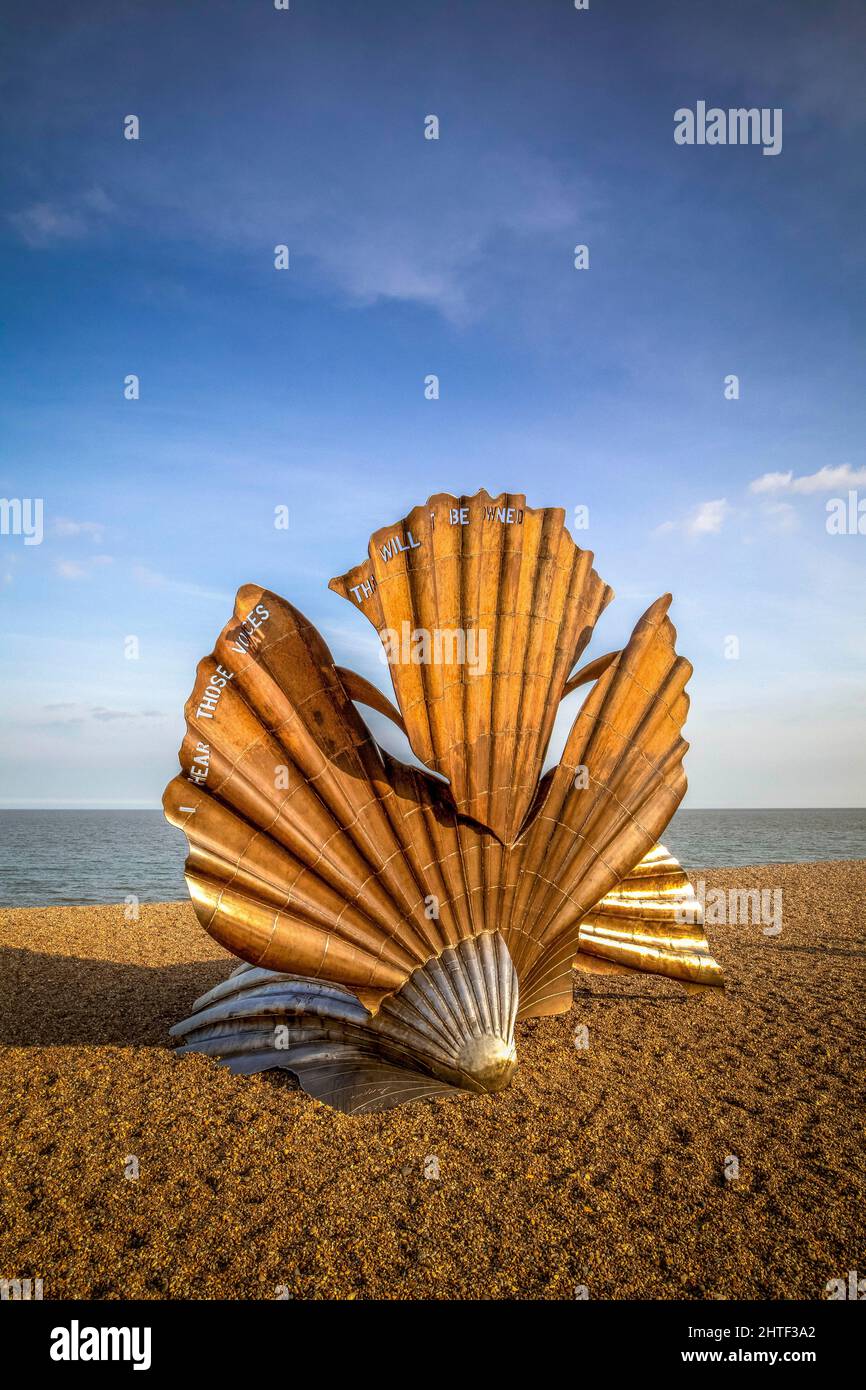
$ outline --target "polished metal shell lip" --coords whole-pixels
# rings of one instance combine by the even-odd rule
[[[482,1038],[472,1038],[460,1050],[456,1058],[458,1072],[486,1092],[497,1092],[506,1088],[510,1083],[517,1068],[517,1052],[515,1043],[495,1036],[486,1036]]]

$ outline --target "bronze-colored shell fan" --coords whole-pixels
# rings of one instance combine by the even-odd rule
[[[523,495],[438,495],[371,538],[367,560],[330,584],[374,622],[387,652],[398,707],[358,674],[336,666],[323,638],[298,610],[271,592],[245,585],[212,654],[201,662],[186,714],[180,773],[165,790],[165,813],[188,836],[187,882],[201,925],[245,964],[196,1003],[191,1018],[173,1028],[186,1050],[204,1051],[243,1073],[285,1067],[316,1097],[347,1111],[372,1110],[449,1089],[492,1092],[507,1085],[516,1067],[515,1020],[566,1011],[572,1004],[572,970],[646,971],[702,986],[723,983],[701,927],[700,906],[684,873],[658,840],[685,792],[683,727],[691,665],[676,653],[667,595],[650,605],[625,646],[572,673],[612,592],[565,529],[562,509],[527,509]],[[356,707],[359,703],[390,716],[430,772],[402,763],[378,745]],[[557,766],[540,775],[558,707],[566,693],[590,684]]]

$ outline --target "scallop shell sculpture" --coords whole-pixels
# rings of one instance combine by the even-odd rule
[[[455,1088],[489,1093],[507,1086],[516,1068],[515,1021],[571,1008],[573,971],[645,971],[700,986],[723,983],[701,927],[700,906],[682,869],[658,842],[685,791],[683,727],[691,665],[676,653],[667,595],[649,606],[626,645],[571,674],[611,593],[568,534],[561,509],[529,509],[521,495],[437,496],[398,523],[373,534],[366,562],[330,584],[371,618],[386,648],[398,707],[363,677],[336,665],[321,635],[299,611],[270,591],[245,585],[211,655],[200,664],[186,714],[180,773],[165,790],[165,815],[188,836],[186,878],[198,918],[208,932],[245,963],[195,1004],[190,1018],[173,1029],[184,1051],[203,1051],[242,1073],[287,1067],[309,1093],[347,1112],[371,1110]],[[387,715],[404,731],[422,767],[406,765],[379,747],[356,707],[361,703]],[[583,684],[589,686],[557,767],[540,775],[560,699]]]

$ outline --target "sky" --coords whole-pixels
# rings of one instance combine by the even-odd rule
[[[573,533],[616,593],[583,660],[622,644],[652,599],[671,590],[680,650],[692,660],[688,807],[863,806],[866,534],[828,532],[828,502],[866,501],[864,287],[865,10],[859,0],[592,2],[579,12],[570,0],[295,1],[280,11],[269,0],[79,3],[58,8],[7,0],[2,89],[2,349],[0,499],[43,499],[43,540],[0,533],[0,806],[156,806],[177,765],[184,702],[242,583],[257,582],[285,596],[321,628],[337,660],[390,689],[374,629],[326,584],[365,556],[368,535],[436,492],[525,492],[529,506],[588,507],[589,526]],[[781,110],[782,147],[675,143],[675,112],[696,106]],[[566,700],[550,750],[555,759],[580,696]],[[370,719],[385,746],[408,755],[394,726]],[[138,116],[139,139],[123,138],[127,116]],[[279,245],[289,247],[289,269],[274,268]],[[124,398],[129,375],[139,377],[139,399]],[[588,268],[575,268],[575,246],[588,247]],[[288,529],[274,527],[276,507],[288,507]],[[438,400],[424,394],[428,376],[439,377]]]

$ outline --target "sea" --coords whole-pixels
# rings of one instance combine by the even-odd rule
[[[130,894],[142,901],[170,901],[187,898],[183,872],[186,838],[156,810],[34,810],[0,810],[0,906],[120,903]],[[661,839],[687,870],[773,863],[866,858],[866,809],[679,810]]]

